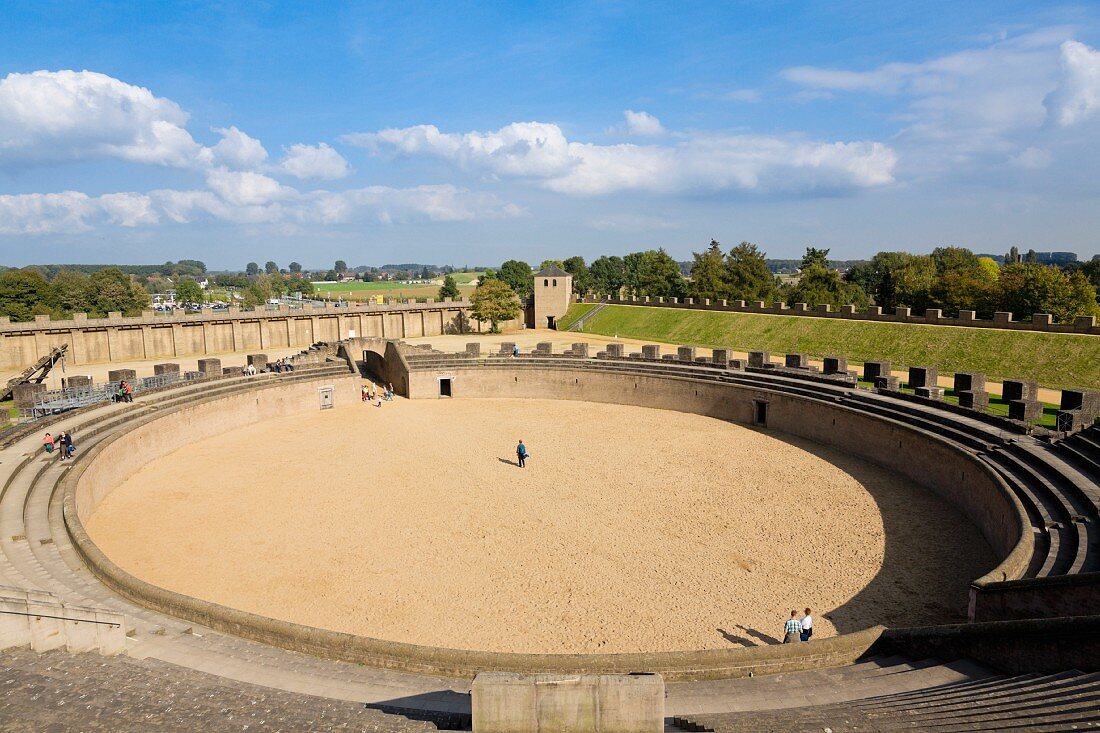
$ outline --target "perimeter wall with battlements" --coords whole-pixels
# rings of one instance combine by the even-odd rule
[[[74,314],[73,319],[56,321],[40,315],[33,322],[11,322],[0,316],[0,370],[21,370],[58,345],[68,345],[67,358],[70,364],[83,364],[154,359],[221,353],[309,346],[314,343],[366,336],[398,339],[451,333],[489,331],[489,326],[469,318],[469,300],[420,303],[352,304],[348,306],[293,309],[283,306],[276,310],[243,310],[235,308],[184,315],[160,314],[150,310],[129,319],[116,312],[103,319],[89,319],[83,314]],[[518,328],[518,322],[507,322],[501,328]]]

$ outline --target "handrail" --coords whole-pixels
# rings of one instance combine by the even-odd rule
[[[69,621],[76,623],[91,623],[111,626],[116,628],[121,626],[121,622],[103,621],[92,619],[77,619],[64,616],[59,616],[26,611],[28,612],[5,610],[0,609],[0,614],[28,616],[34,616],[37,618],[45,618]]]

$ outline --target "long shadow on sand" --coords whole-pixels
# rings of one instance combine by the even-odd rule
[[[880,484],[881,471],[895,475],[889,468],[873,467],[870,461],[819,445],[811,441],[777,431],[755,429],[774,438],[785,441],[838,467],[860,482],[875,502],[882,522],[884,534],[884,554],[882,566],[873,579],[851,599],[834,609],[822,609],[818,612],[831,621],[839,633],[853,632],[877,624],[900,626],[957,622],[966,621],[970,581],[987,572],[994,565],[976,564],[973,559],[964,559],[965,568],[953,571],[963,550],[946,545],[947,538],[933,534],[920,537],[914,527],[914,517],[904,489]],[[937,557],[943,562],[925,562],[914,568],[910,561],[915,557]],[[905,479],[912,491],[931,492]],[[802,607],[803,600],[792,598],[792,607]],[[813,502],[812,481],[805,496]],[[971,525],[975,537],[981,539],[980,530]],[[805,605],[814,606],[813,598],[806,598]],[[968,575],[964,571],[966,566],[973,568]],[[934,531],[939,525],[929,522]],[[996,561],[989,552],[990,562]]]
[[[720,628],[716,629],[727,641],[747,647],[758,646],[762,643],[765,644],[776,644],[781,643],[780,639],[768,635],[753,629],[738,624],[734,627],[743,632],[746,636],[740,636],[724,629]]]
[[[426,693],[388,700],[376,703],[366,703],[363,707],[380,711],[390,715],[398,715],[410,720],[432,723],[439,730],[469,731],[471,727],[471,699],[469,694],[446,690],[440,690],[434,692]]]
[[[519,467],[518,461],[510,460],[506,458],[502,458],[498,457],[498,461],[505,464],[515,467]]]

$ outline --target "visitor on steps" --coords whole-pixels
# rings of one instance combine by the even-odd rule
[[[528,455],[526,447],[522,439],[518,442],[516,450],[518,466],[521,468],[525,467],[525,462]]]
[[[810,607],[804,610],[804,615],[801,621],[801,629],[800,640],[803,642],[809,641],[813,634],[813,620]]]
[[[799,619],[797,610],[792,610],[790,619],[787,620],[784,627],[784,636],[783,643],[797,643],[802,641],[801,637],[802,627]]]
[[[125,402],[132,403],[133,399],[133,388],[132,384],[128,381],[123,381],[122,384],[123,393]]]
[[[514,357],[518,357],[519,355],[519,349],[517,344],[513,344],[512,349],[512,356]]]
[[[55,445],[55,440],[48,431],[43,438],[43,446],[47,454],[52,453],[54,449]]]
[[[59,434],[58,441],[60,449],[60,460],[65,460],[71,457],[72,449],[73,451],[71,435],[64,431]]]

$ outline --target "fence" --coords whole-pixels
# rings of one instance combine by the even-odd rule
[[[60,413],[98,403],[116,400],[121,382],[115,381],[92,386],[71,388],[47,391],[36,394],[33,407],[20,409],[20,418],[22,422],[30,422],[46,416]],[[201,372],[187,372],[183,375],[175,374],[165,374],[135,379],[130,382],[134,393],[161,388],[182,381],[203,377]]]

